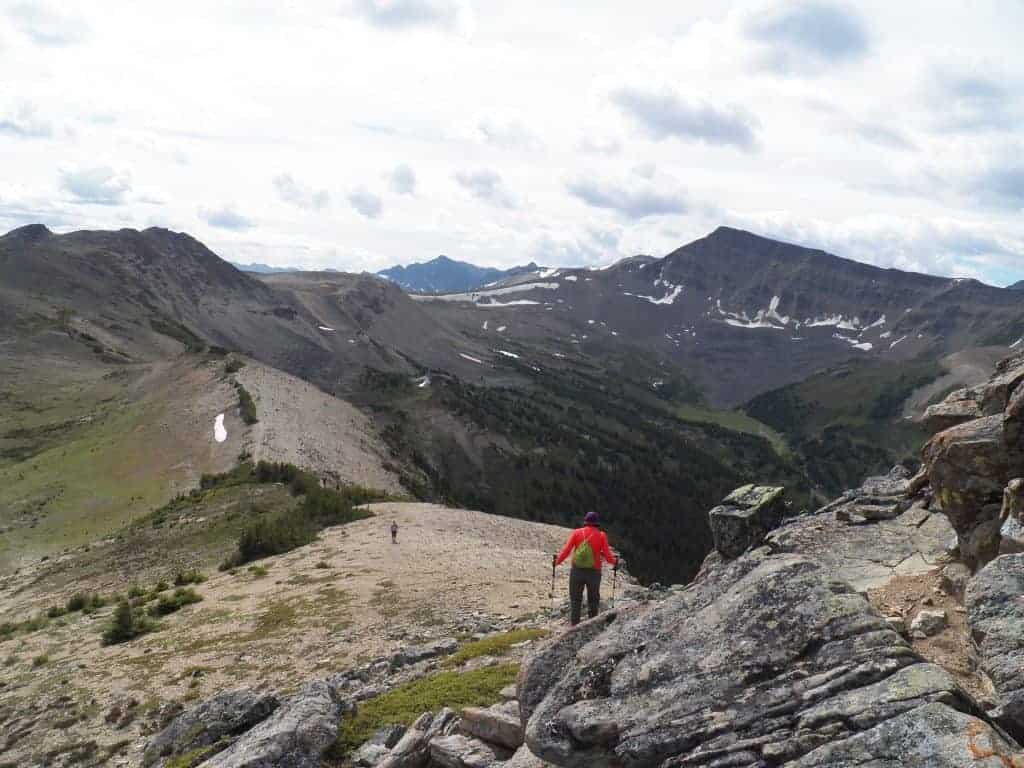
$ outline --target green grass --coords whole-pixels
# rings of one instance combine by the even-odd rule
[[[791,457],[791,451],[783,435],[762,422],[741,411],[730,411],[716,410],[697,405],[685,404],[676,406],[674,410],[677,416],[684,421],[705,424],[714,424],[735,432],[766,438],[780,458],[787,459]]]
[[[235,385],[239,398],[239,405],[241,418],[246,424],[251,425],[258,422],[257,412],[255,403],[251,395],[241,383],[235,381]]]
[[[171,759],[165,764],[165,768],[189,768],[200,763],[205,756],[212,750],[213,746],[210,745],[202,747],[196,748]]]
[[[394,724],[408,725],[423,713],[447,707],[457,711],[470,706],[488,706],[499,701],[501,690],[515,681],[519,665],[507,664],[467,672],[445,671],[405,684],[359,705],[354,716],[347,716],[342,720],[337,741],[332,747],[329,757],[333,760],[340,761],[366,741],[381,727]]]
[[[535,640],[544,637],[548,634],[547,630],[536,628],[524,628],[510,631],[488,637],[462,645],[457,652],[446,659],[444,667],[457,667],[470,660],[484,656],[502,656],[509,652],[512,646],[523,642]]]
[[[202,597],[191,588],[176,588],[173,593],[161,596],[158,601],[149,607],[148,614],[153,617],[165,616],[178,611],[184,606],[197,603],[201,601]]]

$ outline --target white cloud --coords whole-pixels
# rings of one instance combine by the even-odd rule
[[[476,198],[495,206],[510,209],[518,209],[519,205],[515,197],[507,188],[500,174],[492,170],[485,169],[470,171],[458,171],[454,177],[460,186]]]
[[[359,187],[351,192],[348,197],[349,202],[353,209],[365,218],[375,219],[379,217],[383,209],[383,201],[379,196],[362,187]]]
[[[82,42],[88,37],[90,30],[88,23],[81,17],[69,12],[62,6],[59,11],[55,5],[39,0],[25,0],[10,4],[6,10],[6,14],[15,28],[37,45],[48,47],[62,47]]]
[[[317,211],[321,210],[329,204],[329,193],[324,189],[316,190],[295,180],[291,174],[283,173],[273,178],[273,184],[279,198],[284,201],[302,209]]]
[[[467,23],[467,9],[464,4],[455,0],[351,0],[351,13],[375,26],[386,29],[399,30],[420,27],[435,27],[452,30],[459,28]]]
[[[507,149],[519,149],[533,151],[540,149],[543,145],[542,140],[517,117],[506,114],[493,114],[480,117],[476,124],[476,131],[483,140],[495,146]]]
[[[60,171],[60,185],[66,192],[70,193],[76,202],[106,205],[119,205],[125,202],[125,197],[132,187],[130,173],[123,171],[119,172],[106,165]]]
[[[831,65],[860,59],[867,53],[870,41],[866,26],[858,11],[841,4],[803,0],[788,0],[748,10],[743,25],[743,32],[753,41],[763,46],[757,57],[760,65],[778,72],[817,73]]]
[[[5,114],[0,113],[0,135],[4,135],[27,139],[50,138],[53,134],[53,128],[50,122],[39,117],[35,106],[27,102],[23,102]]]
[[[621,86],[612,91],[610,98],[616,106],[635,121],[648,136],[659,141],[670,137],[713,145],[732,145],[745,150],[754,150],[757,144],[756,133],[760,126],[759,120],[744,108],[734,105],[714,103],[706,97],[687,97],[668,84],[657,88],[646,86]]]
[[[416,191],[417,177],[412,167],[406,163],[401,163],[392,170],[390,177],[390,185],[393,192],[400,195],[415,195]]]
[[[646,173],[634,174],[629,178],[613,181],[588,177],[579,177],[568,182],[566,186],[569,193],[590,207],[614,211],[629,219],[642,219],[647,217],[685,214],[690,207],[684,191],[680,187],[665,180],[660,184],[654,181],[655,171],[654,167],[642,169]]]
[[[198,216],[209,225],[216,228],[237,231],[249,230],[255,226],[252,220],[238,212],[232,204],[226,204],[213,209],[199,208]]]

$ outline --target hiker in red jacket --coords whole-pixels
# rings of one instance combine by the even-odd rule
[[[599,528],[599,519],[596,512],[590,511],[584,516],[584,526],[573,531],[561,551],[553,557],[553,568],[562,563],[571,555],[572,559],[570,574],[570,624],[574,626],[580,622],[583,592],[586,587],[589,619],[595,617],[599,608],[602,559],[612,565],[617,572],[620,560],[614,556],[609,547],[606,534]]]

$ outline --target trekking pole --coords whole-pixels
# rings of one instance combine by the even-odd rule
[[[618,565],[613,569],[613,588],[611,600],[611,607],[614,608],[615,603],[616,589],[617,581]]]
[[[554,599],[555,579],[556,571],[555,558],[552,558],[552,573],[551,588],[549,592],[549,598]]]

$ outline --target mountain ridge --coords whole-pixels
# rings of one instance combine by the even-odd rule
[[[505,269],[478,266],[471,263],[452,259],[444,255],[440,255],[429,261],[396,266],[378,271],[377,275],[396,283],[406,290],[418,293],[442,293],[473,290],[485,285],[532,272],[539,269],[536,263]]]

